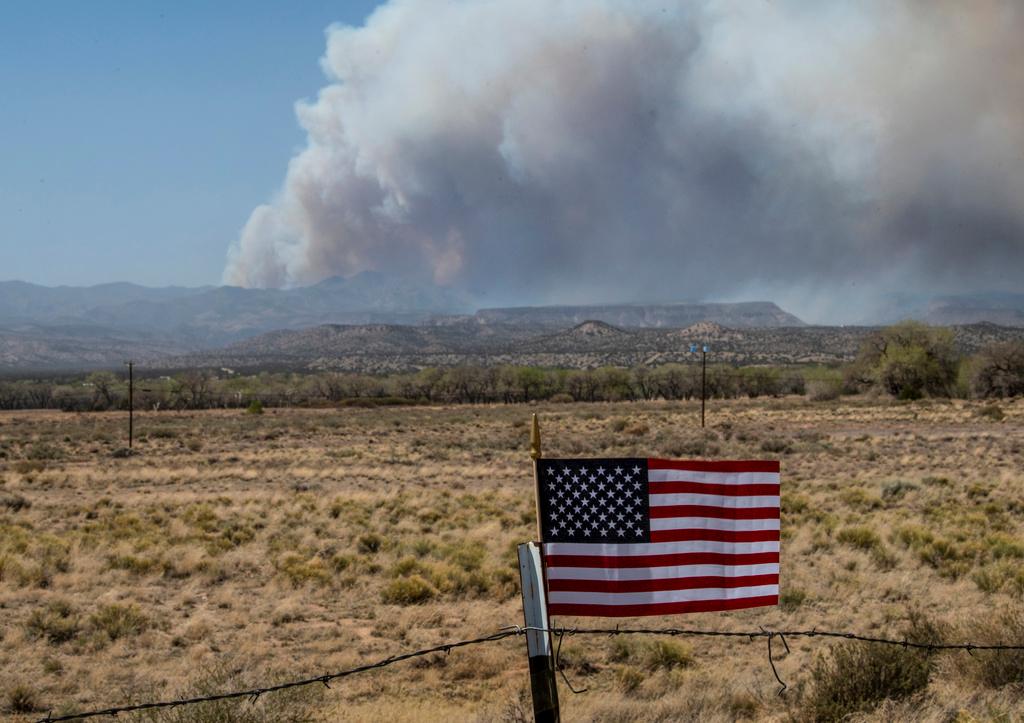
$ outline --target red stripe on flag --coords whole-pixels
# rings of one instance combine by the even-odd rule
[[[687,601],[664,603],[613,605],[549,603],[549,615],[568,615],[614,617],[625,617],[733,610],[764,606],[773,606],[778,604],[778,595],[734,599]]]
[[[780,558],[778,552],[744,553],[737,554],[727,553],[696,552],[686,553],[622,556],[558,555],[545,555],[545,562],[548,567],[619,568],[659,567],[702,564],[745,565],[778,563]]]
[[[669,506],[650,506],[650,518],[690,518],[697,517],[739,520],[768,519],[780,519],[780,511],[778,507],[745,508],[731,508],[695,505],[673,505]]]
[[[720,484],[678,481],[670,482],[648,482],[648,488],[649,494],[668,494],[677,493],[702,494],[726,496],[778,496],[780,492],[780,484]]]
[[[648,458],[648,470],[655,469],[690,470],[690,471],[731,473],[750,472],[778,473],[780,468],[778,460],[723,461],[698,461],[670,460],[654,458]]]
[[[778,584],[780,576],[776,573],[733,577],[723,576],[683,577],[637,580],[559,579],[548,579],[548,587],[550,591],[617,593],[628,593],[715,588],[736,588]]]
[[[740,542],[753,542],[780,541],[779,530],[760,530],[742,531],[703,529],[652,530],[650,539],[651,543],[664,542],[695,541]]]

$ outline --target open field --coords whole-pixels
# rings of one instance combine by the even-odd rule
[[[1024,402],[926,401],[907,403],[860,399],[816,403],[794,397],[710,403],[707,432],[700,431],[694,402],[296,410],[144,413],[136,416],[137,456],[119,456],[127,422],[123,413],[9,412],[0,416],[0,713],[21,720],[80,709],[314,675],[522,622],[514,546],[534,536],[534,503],[527,437],[530,412],[541,412],[546,455],[781,458],[783,499],[783,605],[777,609],[616,621],[560,619],[558,625],[666,625],[732,629],[813,627],[900,636],[908,632],[954,640],[1024,639]],[[567,638],[563,656],[571,682],[590,691],[576,697],[561,686],[563,719],[610,721],[827,718],[827,686],[853,685],[851,672],[883,664],[877,656],[828,658],[826,640],[790,640],[790,654],[776,649],[778,670],[792,689],[780,700],[763,641]],[[522,720],[529,712],[524,641],[515,639],[399,664],[317,689],[220,705],[221,720]],[[886,647],[884,658],[925,677],[900,684],[908,696],[866,714],[869,719],[1017,720],[1024,705],[1022,656],[948,653],[926,659]],[[194,708],[141,719],[184,722],[215,719]]]

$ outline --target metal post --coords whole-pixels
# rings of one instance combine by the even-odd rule
[[[545,590],[540,550],[536,543],[531,542],[518,545],[518,550],[521,578],[524,618],[526,627],[540,629],[528,631],[526,635],[529,660],[529,666],[534,713],[536,723],[558,723],[560,719],[554,660],[550,634],[546,632],[549,628]]]
[[[537,513],[537,543],[529,543],[518,546],[525,620],[527,627],[549,629],[547,614],[545,574],[540,546],[543,540],[542,521],[540,511],[540,481],[537,466],[541,458],[541,439],[538,415],[533,413],[530,438],[531,450],[530,455],[534,465],[535,498]],[[535,722],[558,723],[560,717],[551,633],[530,633],[527,638],[531,684]]]
[[[133,393],[134,389],[133,380],[133,361],[126,362],[128,367],[129,377],[129,421],[128,444],[128,448],[131,449],[133,445]]]
[[[705,411],[706,389],[706,360],[707,346],[702,346],[702,387],[701,410],[701,427],[705,428]]]

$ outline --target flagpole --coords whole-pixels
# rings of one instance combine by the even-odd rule
[[[542,545],[543,535],[540,502],[541,493],[539,467],[541,456],[541,442],[538,415],[533,413],[530,440],[531,448],[530,454],[534,464],[534,481],[537,518],[537,542],[519,545],[518,551],[520,567],[525,627],[546,630],[550,628],[546,596],[546,576],[543,563]],[[534,714],[536,723],[559,723],[560,717],[552,639],[550,632],[533,631],[526,635]]]
[[[535,503],[536,507],[537,529],[537,539],[539,545],[543,538],[540,499],[541,499],[540,479],[538,469],[539,462],[541,458],[541,442],[539,422],[537,414],[535,412],[532,416],[532,420],[530,442],[531,447],[530,456],[533,461],[534,471]]]

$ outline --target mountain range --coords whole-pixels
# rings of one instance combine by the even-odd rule
[[[736,352],[749,361],[768,357],[753,350],[763,343],[780,350],[780,330],[785,328],[785,350],[769,357],[824,361],[846,356],[859,331],[810,326],[771,302],[639,304],[478,308],[470,295],[438,286],[411,282],[371,271],[347,278],[334,277],[311,286],[280,290],[222,286],[151,288],[128,283],[114,283],[88,287],[46,287],[19,281],[0,282],[0,370],[25,372],[115,367],[128,357],[149,365],[173,366],[209,360],[251,367],[249,362],[365,366],[366,357],[404,359],[385,364],[389,369],[424,359],[505,359],[522,356],[554,363],[579,349],[613,363],[674,357],[684,339],[697,336],[701,324],[711,324],[703,335],[721,342],[736,333],[751,341]],[[892,297],[883,321],[912,317],[933,323],[967,325],[983,321],[1024,328],[1024,294],[983,294],[959,297]]]

